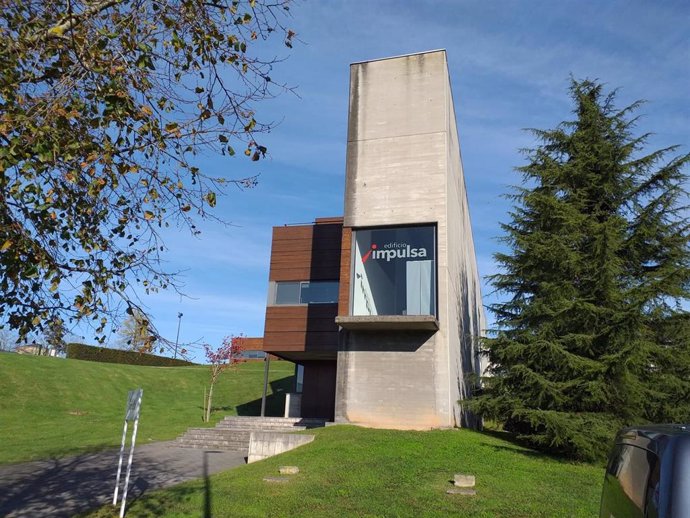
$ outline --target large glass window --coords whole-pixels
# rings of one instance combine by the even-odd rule
[[[295,282],[276,282],[275,291],[274,304],[281,305],[314,304],[333,303],[337,303],[338,299],[339,283],[336,281],[297,281]]]
[[[436,259],[435,226],[416,226],[357,230],[354,234],[354,275],[352,281],[352,315],[436,315]]]
[[[309,282],[300,282],[300,303],[304,304],[325,303],[337,303],[338,299],[339,283],[336,281],[313,281]]]

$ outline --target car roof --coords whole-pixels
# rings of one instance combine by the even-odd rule
[[[664,451],[669,447],[676,448],[680,447],[684,449],[690,448],[690,424],[663,424],[659,425],[648,425],[629,427],[620,431],[616,439],[616,444],[627,444],[643,448],[662,456]]]

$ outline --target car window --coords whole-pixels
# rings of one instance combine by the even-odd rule
[[[660,463],[655,455],[648,451],[648,457],[652,456],[651,462],[653,463],[652,469],[648,479],[646,491],[645,504],[645,518],[658,518],[659,497],[660,485]]]
[[[602,511],[607,512],[606,516],[612,516],[618,518],[656,518],[656,503],[658,503],[658,473],[655,479],[651,476],[659,463],[655,455],[644,449],[629,445],[617,445],[612,454],[608,463],[604,491],[602,498]],[[657,500],[653,501],[656,493]],[[651,503],[647,504],[648,499]]]

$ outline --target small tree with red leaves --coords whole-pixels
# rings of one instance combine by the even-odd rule
[[[244,361],[241,355],[243,349],[242,344],[242,336],[228,336],[223,339],[221,346],[214,350],[209,344],[204,344],[205,355],[211,370],[211,374],[210,387],[204,411],[204,421],[209,422],[212,405],[213,389],[216,382],[221,373],[228,368],[231,368]]]

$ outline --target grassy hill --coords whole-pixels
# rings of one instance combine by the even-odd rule
[[[121,365],[2,353],[0,361],[0,463],[39,459],[120,445],[127,391],[141,386],[144,390],[137,443],[172,439],[191,426],[204,426],[201,420],[204,389],[209,380],[209,367],[149,367]],[[214,412],[209,427],[226,415],[258,415],[263,385],[263,362],[253,362],[240,365],[237,370],[224,372],[214,390]],[[284,397],[281,393],[291,390],[294,364],[276,361],[271,363],[267,415],[282,415]]]
[[[206,516],[259,517],[441,517],[452,516],[494,518],[572,518],[597,516],[603,472],[601,467],[563,462],[518,446],[495,435],[462,430],[443,430],[415,432],[365,429],[342,425],[314,431],[317,436],[313,443],[284,454],[200,480],[145,495],[133,502],[127,517],[173,516],[178,518]],[[476,496],[447,495],[454,473],[467,473],[476,475]],[[301,471],[286,483],[272,484],[262,481],[265,476],[276,476],[280,465],[297,465]],[[111,506],[88,515],[94,518],[118,516]]]
[[[484,517],[587,517],[596,515],[603,473],[600,467],[562,462],[516,445],[498,434],[472,432],[468,430],[441,430],[421,432],[364,429],[350,426],[337,426],[314,431],[317,436],[313,443],[279,456],[200,480],[145,495],[133,502],[127,517],[167,516],[188,517],[206,516],[383,517],[451,516]],[[127,390],[142,386],[144,395],[138,443],[173,438],[190,426],[200,426],[204,385],[208,383],[207,367],[149,367],[117,365],[0,353],[0,462],[21,461],[119,445]],[[263,366],[260,362],[241,365],[238,370],[222,375],[216,390],[214,422],[226,415],[258,414],[263,378]],[[282,414],[283,392],[291,389],[292,365],[284,361],[271,363],[271,393],[268,412],[274,415]],[[468,497],[445,494],[454,473],[470,473],[477,477],[477,496]],[[278,465],[299,465],[300,473],[284,484],[267,484],[263,477],[277,474]],[[115,516],[110,506],[89,515],[95,517]]]

